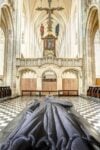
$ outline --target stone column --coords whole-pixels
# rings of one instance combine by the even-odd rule
[[[30,15],[28,15],[24,18],[26,19],[25,32],[25,56],[26,58],[30,58],[34,57],[34,52],[33,43],[31,42],[34,42],[34,34],[33,36],[34,32],[34,26],[33,28],[31,20]],[[37,50],[36,48],[35,51]]]
[[[13,16],[12,16],[13,18],[14,32],[13,36],[14,34],[13,39],[13,51],[12,58],[13,56],[12,60],[13,58],[12,67],[12,74],[11,72],[12,80],[12,87],[13,95],[18,94],[20,94],[20,88],[18,91],[17,87],[17,83],[18,81],[16,75],[17,75],[16,64],[16,58],[20,58],[21,56],[21,21],[22,5],[22,0],[17,0],[14,2],[15,10],[13,12]]]
[[[88,39],[87,43],[88,41],[87,46],[88,44],[87,49],[88,52],[87,57],[88,57],[87,60],[88,61],[87,66],[87,78],[88,80],[87,81],[88,85],[95,85],[95,80],[96,82],[95,77],[96,77],[95,70],[95,51],[94,48],[95,50],[94,45],[93,33],[92,35],[90,30],[89,32],[88,37],[89,41]]]
[[[86,57],[87,53],[86,48],[86,20],[87,22],[86,8],[85,1],[81,0],[80,0],[80,4],[81,8],[79,9],[81,10],[80,13],[82,20],[82,24],[80,25],[83,25],[79,28],[81,28],[81,37],[80,44],[81,42],[81,47],[79,47],[83,50],[81,50],[83,54],[82,53],[83,59],[83,65],[82,72],[82,76],[83,82],[82,80],[83,86],[82,84],[83,89],[82,90],[82,94],[86,94],[87,90],[87,62]]]
[[[18,73],[18,72],[17,70],[16,81],[16,93],[19,95],[21,95],[21,77],[22,75]]]
[[[99,10],[98,8],[98,14],[99,26],[99,32],[100,30],[100,0],[99,0],[98,4],[99,8],[98,6]]]
[[[37,89],[35,90],[42,90],[42,79],[39,75],[37,78]]]
[[[78,75],[78,79],[79,91],[79,95],[82,94],[82,85],[83,87],[82,78],[82,72],[80,71]]]
[[[6,80],[6,85],[12,86],[11,87],[12,89],[13,85],[13,34],[11,29],[7,30],[6,31],[6,40],[7,48],[6,46],[7,50],[6,48],[7,55],[6,56],[7,62],[6,60],[7,64],[7,70],[6,75],[7,73]]]
[[[6,58],[6,63],[7,61],[6,70],[6,76],[5,81],[6,81],[5,85],[9,85],[11,87],[12,91],[12,95],[15,95],[16,93],[16,56],[19,57],[20,57],[20,49],[21,45],[20,47],[21,37],[21,19],[20,12],[22,12],[18,10],[20,10],[19,7],[22,7],[20,5],[22,1],[23,0],[16,0],[14,4],[15,8],[14,10],[11,10],[11,17],[12,15],[13,24],[11,26],[10,25],[6,31],[6,53],[7,51]],[[8,20],[9,22],[9,19],[12,19],[10,18],[8,18]]]
[[[68,58],[71,58],[71,18],[69,18],[68,33]]]
[[[21,32],[21,26],[22,12],[22,0],[16,0],[15,3],[15,25],[14,23],[15,27],[15,32],[16,40],[15,38],[16,42],[16,57],[19,58],[21,57],[21,37],[22,39]]]
[[[1,25],[1,18],[2,12],[2,8],[0,6],[0,27]]]
[[[79,51],[78,56],[81,57],[82,57],[82,21],[83,23],[82,18],[84,20],[82,17],[82,13],[81,0],[79,0],[78,5],[78,53]]]
[[[62,90],[62,79],[61,75],[57,77],[57,90]]]

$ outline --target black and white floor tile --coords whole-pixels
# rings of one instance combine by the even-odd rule
[[[94,102],[96,101],[89,100],[79,97],[69,97],[71,98],[67,97],[69,98],[62,98],[66,100],[66,99],[72,102],[74,106],[74,109],[78,112],[80,116],[86,120],[96,131],[100,133],[100,103],[98,102]],[[25,97],[21,98],[18,98],[11,100],[0,103],[0,131],[1,131],[15,118],[23,111],[23,109],[27,107],[29,103],[30,103],[35,100],[33,99],[35,98],[29,97]]]
[[[86,120],[99,134],[100,132],[100,102],[95,102],[97,101],[88,100],[80,97],[76,98],[78,97],[74,98],[70,98],[70,99],[72,102],[74,106],[74,109],[78,112],[80,116]]]
[[[3,128],[4,129],[12,120],[18,116],[18,113],[19,115],[28,104],[29,103],[33,101],[33,98],[27,98],[29,99],[25,98],[17,98],[12,100],[11,100],[0,103],[0,130],[1,132]]]

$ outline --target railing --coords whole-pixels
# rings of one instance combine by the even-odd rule
[[[51,91],[37,90],[22,90],[21,93],[22,96],[43,96],[48,95],[61,96],[78,96],[78,90],[61,90]]]
[[[60,66],[65,67],[81,67],[82,65],[82,58],[76,58],[78,59],[72,58],[55,58],[49,57],[51,58],[47,57],[49,58],[44,58],[30,59],[32,58],[27,59],[17,58],[16,61],[16,66],[19,67],[35,67],[35,66],[39,67],[46,64],[52,64],[56,65],[60,67]]]

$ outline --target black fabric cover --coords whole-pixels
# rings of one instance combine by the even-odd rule
[[[24,118],[22,122],[16,130],[10,135],[5,143],[1,146],[1,150],[92,150],[93,148],[89,142],[87,137],[75,119],[73,119],[72,114],[69,113],[69,109],[72,105],[71,103],[62,101],[63,100],[58,101],[52,97],[51,98],[47,98],[44,102],[39,103],[35,103],[34,105],[30,107],[24,116]]]

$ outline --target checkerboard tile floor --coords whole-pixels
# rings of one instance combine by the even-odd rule
[[[82,117],[99,133],[100,133],[100,103],[96,102],[91,100],[92,101],[79,97],[70,97],[66,98],[62,98],[66,100],[67,99],[73,103],[74,107],[74,108],[79,114]],[[0,103],[0,131],[2,131],[13,119],[17,117],[17,115],[21,113],[23,110],[28,104],[29,103],[30,103],[35,99],[32,97],[24,97],[22,98],[18,98]]]
[[[6,101],[2,103],[0,103],[0,130],[1,132],[3,128],[4,129],[15,117],[23,111],[23,110],[28,104],[29,103],[33,101],[33,98],[27,98],[29,99],[25,98],[17,98],[15,99]]]
[[[74,106],[74,108],[82,117],[83,118],[99,133],[100,133],[100,103],[95,101],[89,100],[79,97],[77,99],[77,97],[75,98],[69,98],[72,102]]]

